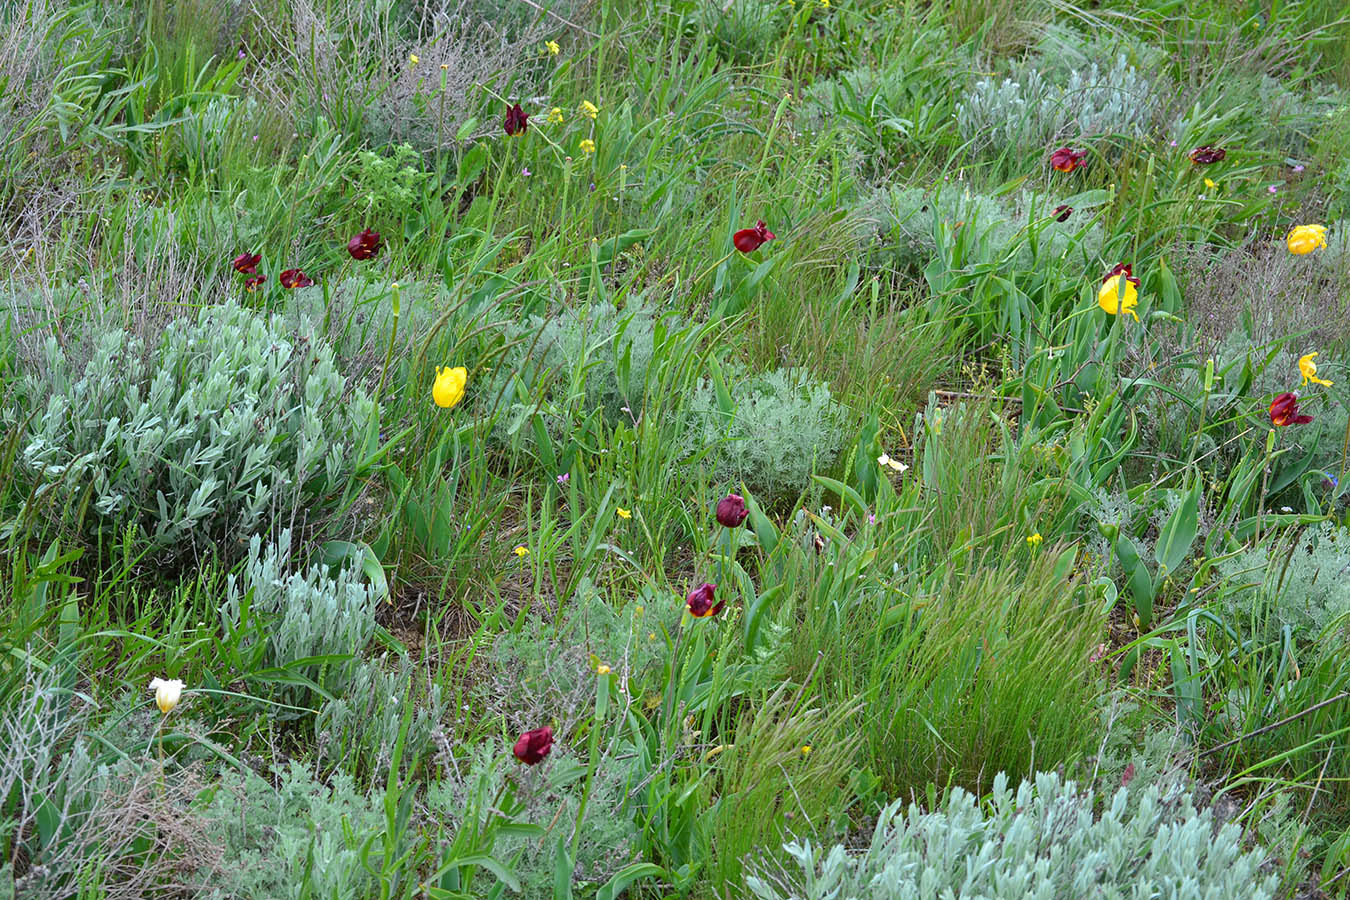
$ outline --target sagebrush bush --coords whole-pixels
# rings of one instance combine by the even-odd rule
[[[403,766],[409,766],[428,755],[433,737],[447,711],[440,685],[433,683],[424,690],[413,691],[413,679],[418,677],[417,669],[406,656],[400,656],[390,668],[386,659],[361,661],[355,668],[343,694],[325,702],[316,713],[315,727],[318,756],[331,765],[353,771],[359,766],[372,773],[388,772],[400,734],[404,705],[413,702],[415,710],[404,737]]]
[[[326,567],[316,564],[305,568],[291,557],[290,532],[284,530],[278,540],[265,545],[259,535],[251,538],[248,557],[241,574],[228,576],[226,597],[221,606],[222,623],[243,654],[251,655],[259,668],[282,667],[305,678],[329,694],[342,695],[348,693],[364,664],[359,657],[374,634],[377,593],[363,582],[356,567],[345,567],[333,578]],[[280,693],[292,703],[304,704],[314,692],[303,684],[290,683]],[[316,658],[320,660],[302,665],[296,663]]]
[[[306,328],[288,332],[274,320],[232,304],[204,309],[196,319],[172,322],[156,347],[120,329],[94,331],[90,359],[83,365],[52,336],[46,344],[45,361],[26,370],[18,401],[40,412],[29,419],[19,408],[5,410],[5,420],[28,424],[15,472],[20,484],[50,511],[51,522],[36,522],[38,532],[69,532],[91,543],[137,530],[132,544],[163,565],[212,551],[234,556],[246,535],[267,529],[279,518],[311,521],[330,513],[353,468],[353,444],[375,414],[372,402],[360,391],[349,395],[329,349]]]
[[[1297,637],[1304,640],[1316,638],[1321,631],[1337,622],[1350,630],[1350,571],[1350,530],[1325,521],[1288,538],[1260,543],[1221,562],[1218,568],[1231,587],[1223,593],[1223,605],[1229,617],[1243,623],[1255,614],[1259,628],[1289,626]]]
[[[1063,897],[1164,898],[1168,900],[1222,900],[1239,896],[1252,900],[1274,897],[1278,878],[1262,872],[1262,854],[1245,851],[1241,828],[1231,822],[1216,828],[1211,810],[1197,811],[1188,792],[1152,784],[1139,793],[1120,787],[1099,815],[1094,814],[1095,795],[1053,773],[1040,773],[1011,791],[1006,774],[998,774],[987,806],[957,787],[941,808],[927,813],[918,805],[895,801],[881,812],[869,847],[854,856],[842,845],[819,849],[806,841],[788,843],[784,849],[800,864],[800,871],[771,872],[751,861],[746,884],[751,895],[764,900],[884,897],[979,897],[991,900],[1047,900]]]
[[[1038,68],[1028,68],[1000,81],[980,78],[955,105],[958,129],[963,140],[972,141],[980,150],[1002,152],[1009,147],[1044,147],[1053,142],[1103,134],[1121,134],[1144,137],[1161,103],[1151,84],[1122,54],[1107,69],[1094,62],[1085,69],[1074,69],[1062,83],[1054,84]]]
[[[803,369],[778,369],[755,376],[729,377],[735,409],[729,417],[720,407],[714,386],[705,378],[689,400],[687,429],[689,448],[708,451],[698,462],[708,468],[713,483],[746,484],[759,496],[780,499],[805,489],[813,471],[823,470],[833,463],[842,443],[843,412],[831,395],[830,388]]]

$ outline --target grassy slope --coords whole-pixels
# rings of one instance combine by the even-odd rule
[[[1056,768],[1110,790],[1123,780],[1192,782],[1265,848],[1289,895],[1348,887],[1346,729],[1346,399],[1350,58],[1335,3],[1285,4],[1276,15],[1212,6],[966,2],[940,6],[817,2],[526,7],[330,3],[75,5],[35,0],[0,19],[6,271],[0,500],[5,542],[4,732],[3,817],[4,876],[35,896],[64,896],[77,881],[99,896],[197,895],[477,896],[508,883],[535,897],[631,887],[636,896],[735,896],[749,859],[779,858],[786,835],[856,841],[884,803]],[[1098,284],[1118,261],[1140,276],[1138,321],[1097,306]],[[557,738],[547,762],[527,769],[508,753],[519,733],[546,724]],[[465,399],[449,411],[431,402],[437,366],[467,367]],[[103,443],[145,407],[183,433]],[[1292,257],[1282,238],[1300,222],[1328,223],[1330,247]],[[682,618],[684,593],[707,580],[728,605],[713,619]],[[146,701],[151,676],[182,678],[187,699],[165,717]],[[1269,401],[1293,389],[1313,423],[1272,430]],[[254,514],[241,460],[255,444],[273,467]],[[748,526],[723,530],[711,510],[728,490],[749,498]],[[737,253],[731,235],[761,219],[777,237],[753,253]],[[384,235],[378,258],[354,261],[344,244],[367,226]],[[162,369],[163,393],[126,393],[138,362]],[[262,289],[248,293],[230,261],[261,252]],[[207,475],[218,480],[207,506],[166,530]],[[1048,154],[1062,145],[1086,150],[1086,168],[1056,173]],[[502,135],[502,113],[517,100],[532,118],[524,136]],[[1314,349],[1326,385],[1300,385],[1297,358]],[[245,306],[188,334],[200,311],[233,301]],[[1185,151],[1220,144],[1227,158],[1200,168]],[[298,266],[317,284],[286,291],[279,274]],[[86,451],[106,453],[88,469],[57,470]],[[285,528],[291,555],[265,564]],[[220,425],[249,403],[240,431]]]

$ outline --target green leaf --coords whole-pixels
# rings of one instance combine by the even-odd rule
[[[603,885],[596,894],[596,900],[614,900],[637,880],[644,878],[666,878],[666,873],[664,869],[651,863],[641,862],[629,865],[612,876],[610,880]]]
[[[363,574],[374,588],[378,598],[384,600],[389,598],[389,589],[387,579],[379,558],[372,547],[364,542],[333,540],[324,543],[320,548],[320,560],[327,568],[336,569],[349,564],[359,566]]]
[[[1175,572],[1184,561],[1196,536],[1199,503],[1203,481],[1197,477],[1190,490],[1185,493],[1179,505],[1162,528],[1155,546],[1155,559],[1160,567],[1159,574],[1160,578]]]

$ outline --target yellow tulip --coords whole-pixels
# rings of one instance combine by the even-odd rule
[[[465,367],[446,368],[436,367],[436,380],[433,387],[433,399],[438,406],[449,409],[457,405],[463,399],[467,377],[467,371]]]
[[[1305,255],[1320,247],[1324,249],[1327,245],[1325,237],[1326,227],[1322,225],[1314,224],[1310,225],[1300,225],[1292,229],[1287,238],[1287,244],[1290,251],[1297,255]]]
[[[184,685],[182,680],[153,678],[148,687],[155,692],[155,702],[162,713],[167,715],[179,702]]]
[[[1138,317],[1134,310],[1138,301],[1137,287],[1122,274],[1118,274],[1108,279],[1101,287],[1098,294],[1098,303],[1103,310],[1112,315],[1119,315],[1122,311],[1131,315],[1138,322]],[[1123,285],[1123,298],[1120,294]]]
[[[1298,366],[1302,376],[1302,380],[1301,384],[1305,386],[1310,382],[1326,386],[1331,386],[1332,382],[1320,378],[1316,376],[1317,368],[1312,359],[1318,355],[1318,352],[1312,352],[1301,356],[1298,362]]]

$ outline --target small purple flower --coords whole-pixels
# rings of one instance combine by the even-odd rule
[[[1292,167],[1292,171],[1295,173],[1300,173],[1305,170],[1305,166],[1302,164],[1297,164]]]
[[[520,174],[524,177],[529,177],[533,174],[527,167],[523,167]]]
[[[1177,141],[1175,140],[1171,140],[1170,142],[1170,146],[1172,147],[1176,147],[1177,145]]]
[[[1268,187],[1268,192],[1272,194],[1278,193],[1278,187],[1273,184]]]
[[[246,53],[244,49],[240,48],[237,54],[237,59],[241,60],[246,57]]]
[[[875,525],[876,517],[874,513],[869,513],[868,518],[868,525]]]
[[[562,473],[556,477],[557,484],[562,485],[566,485],[570,480],[570,473]]]

